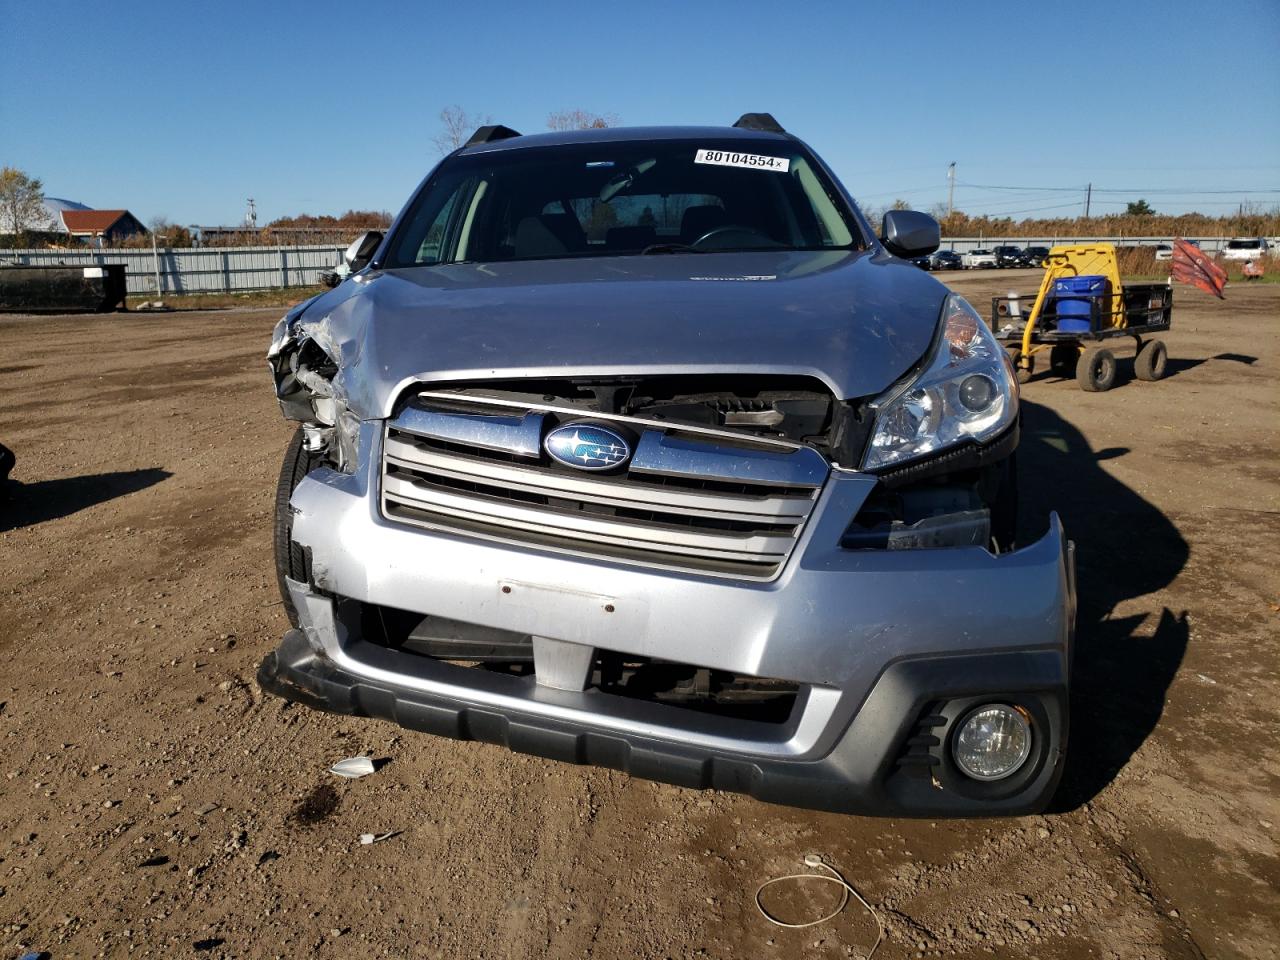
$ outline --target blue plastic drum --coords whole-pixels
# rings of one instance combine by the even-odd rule
[[[1057,316],[1057,331],[1065,333],[1087,333],[1092,331],[1092,306],[1096,301],[1100,313],[1109,313],[1109,279],[1100,275],[1084,275],[1073,277],[1063,277],[1054,281],[1052,291],[1055,312]]]

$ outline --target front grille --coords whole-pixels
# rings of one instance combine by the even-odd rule
[[[454,397],[422,393],[387,425],[383,446],[382,511],[387,519],[428,528],[639,564],[765,580],[776,575],[794,547],[830,468],[816,450],[787,442],[760,440],[738,434],[572,410],[469,398],[464,406]],[[630,432],[636,439],[632,460],[616,474],[585,473],[553,463],[542,451],[542,437],[556,425],[578,421],[601,422]]]

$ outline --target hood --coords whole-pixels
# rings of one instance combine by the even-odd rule
[[[361,419],[388,417],[399,394],[413,382],[533,377],[753,373],[815,377],[844,399],[873,396],[886,390],[924,355],[933,337],[947,288],[911,264],[878,252],[804,251],[613,257],[451,265],[390,270],[354,278],[296,311],[292,334],[312,337],[339,365],[335,383]]]

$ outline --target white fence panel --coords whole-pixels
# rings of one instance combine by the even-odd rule
[[[126,266],[127,288],[130,294],[154,295],[157,291],[156,276],[158,268],[161,295],[208,292],[232,292],[318,284],[321,271],[330,269],[338,262],[344,247],[339,245],[294,247],[161,248],[155,253],[147,249],[69,250],[25,249],[0,251],[0,263],[17,263],[25,265],[77,265],[122,264]]]

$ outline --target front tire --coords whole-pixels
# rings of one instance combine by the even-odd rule
[[[1034,375],[1035,359],[1034,355],[1024,355],[1020,349],[1012,354],[1011,359],[1015,372],[1015,376],[1019,384],[1028,383]]]
[[[289,503],[293,492],[304,477],[323,462],[322,455],[305,450],[303,429],[298,426],[286,451],[277,484],[273,531],[275,565],[278,585],[286,614],[292,626],[298,627],[298,616],[286,584],[286,578],[305,583],[310,583],[310,566],[306,554],[292,539],[292,511]]]
[[[1154,339],[1145,343],[1136,355],[1134,368],[1137,379],[1145,381],[1155,381],[1161,379],[1165,375],[1167,363],[1167,349],[1162,340]]]
[[[1076,379],[1081,389],[1086,392],[1105,392],[1114,385],[1117,365],[1114,355],[1109,349],[1098,347],[1088,349],[1080,358],[1076,370]]]

